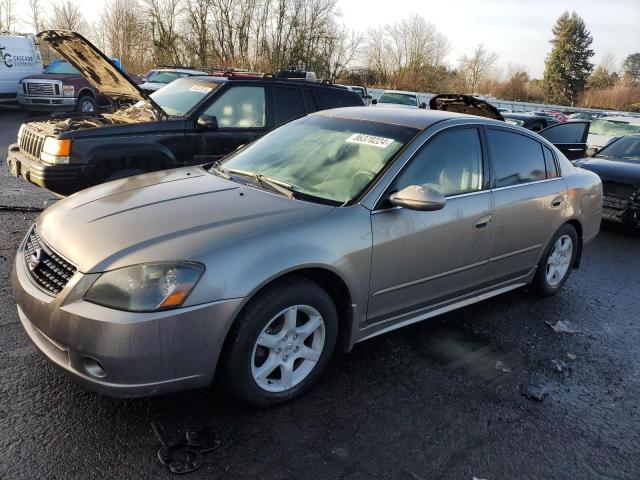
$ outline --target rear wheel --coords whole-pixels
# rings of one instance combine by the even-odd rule
[[[222,362],[224,381],[229,390],[240,400],[258,406],[269,406],[295,397],[316,381],[328,364],[336,343],[338,324],[336,308],[327,292],[313,282],[301,277],[295,277],[269,287],[250,302],[236,322],[236,326],[230,335]]]
[[[541,259],[536,272],[533,283],[539,292],[547,296],[553,295],[560,290],[570,275],[578,250],[578,240],[576,231],[574,227],[568,224],[563,226],[557,231],[545,253]]]

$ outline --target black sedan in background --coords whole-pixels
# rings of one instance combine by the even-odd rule
[[[600,176],[603,184],[603,218],[631,225],[635,227],[640,227],[640,134],[635,134],[622,137],[614,140],[591,157],[579,160],[574,163],[578,166],[594,172]]]
[[[559,122],[551,116],[540,116],[525,112],[509,113],[502,112],[502,115],[507,123],[520,126],[536,132],[555,124]]]

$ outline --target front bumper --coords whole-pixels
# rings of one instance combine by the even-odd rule
[[[9,146],[7,159],[7,163],[10,173],[16,177],[21,177],[34,184],[60,195],[68,195],[89,186],[88,178],[90,178],[92,166],[86,165],[63,164],[51,165],[30,157],[21,152],[18,144],[13,144]]]
[[[73,112],[76,108],[77,98],[71,97],[32,96],[22,95],[18,95],[18,105],[23,109],[27,111],[40,112]]]
[[[636,227],[640,227],[640,192],[638,192],[630,200],[624,200],[611,197],[603,197],[603,205],[602,218],[605,220],[613,221]]]
[[[20,319],[27,334],[44,357],[66,374],[74,378],[92,390],[117,397],[136,397],[154,395],[207,386],[211,383],[226,334],[243,299],[232,299],[162,312],[144,313],[133,313],[116,310],[89,303],[82,299],[84,285],[89,285],[97,275],[76,274],[57,297],[50,296],[35,285],[25,264],[22,245],[13,266],[12,282]]]

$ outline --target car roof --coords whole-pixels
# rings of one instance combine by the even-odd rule
[[[438,122],[450,119],[463,118],[469,118],[473,116],[462,114],[438,110],[412,109],[397,107],[376,108],[370,107],[345,107],[320,111],[312,114],[313,115],[329,116],[348,119],[363,120],[368,121],[406,126],[411,128],[423,130]],[[479,117],[472,117],[480,119],[489,123],[496,123],[503,124],[503,122],[495,121],[487,118]]]
[[[406,91],[396,90],[384,90],[383,94],[386,93],[394,93],[410,95],[416,95],[417,97],[417,93],[415,92]]]
[[[199,70],[186,69],[176,68],[160,68],[158,69],[153,69],[154,71],[159,72],[173,72],[184,73],[193,74],[199,76],[204,75],[208,75],[204,72]]]
[[[622,121],[627,122],[633,124],[640,124],[640,118],[636,117],[629,116],[615,115],[616,116],[611,116],[601,117],[596,120],[620,121]]]
[[[234,77],[227,77],[208,75],[198,75],[181,79],[186,80],[212,82],[218,83],[235,82],[247,82],[245,83],[262,82],[272,84],[282,84],[303,86],[306,88],[333,88],[348,92],[353,92],[347,86],[318,81],[308,81],[296,79],[290,79],[266,77],[246,77],[242,76]],[[359,95],[354,92],[353,91],[354,95]]]
[[[503,117],[507,118],[526,119],[538,118],[540,117],[536,116],[529,112],[500,112],[503,113]]]

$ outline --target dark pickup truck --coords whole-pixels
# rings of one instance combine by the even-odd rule
[[[109,61],[107,57],[79,34],[66,31],[47,31],[39,34],[40,39],[47,42],[115,105],[124,105],[108,113],[80,113],[36,119],[23,124],[18,135],[18,143],[10,146],[7,161],[11,173],[60,195],[68,195],[87,187],[107,181],[147,172],[215,161],[281,124],[311,112],[331,108],[364,105],[363,100],[358,94],[340,86],[298,78],[298,72],[282,72],[270,76],[254,75],[200,76],[179,79],[149,96]]]
[[[74,111],[87,112],[92,112],[101,107],[109,107],[110,103],[108,98],[103,95],[94,87],[87,80],[75,67],[65,60],[56,60],[47,66],[42,74],[28,76],[20,80],[17,98],[21,109],[31,112],[70,112]],[[110,59],[114,64],[125,73],[118,59]]]

